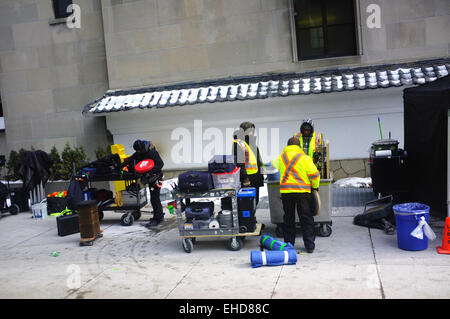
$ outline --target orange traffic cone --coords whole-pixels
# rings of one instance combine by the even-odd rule
[[[450,217],[446,217],[445,223],[444,230],[442,245],[437,247],[437,250],[439,254],[450,254]]]

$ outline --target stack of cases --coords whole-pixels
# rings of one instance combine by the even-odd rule
[[[208,163],[208,170],[212,175],[213,180],[214,188],[219,189],[229,189],[227,188],[236,189],[239,187],[240,181],[240,168],[235,165],[233,155],[215,155]]]
[[[184,173],[183,173],[178,176],[178,186],[180,191],[189,193],[196,192],[204,192],[209,190],[213,188],[213,183],[210,171],[189,171]]]

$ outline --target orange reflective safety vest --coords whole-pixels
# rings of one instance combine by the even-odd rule
[[[272,165],[280,171],[280,193],[310,193],[312,188],[319,188],[320,178],[319,172],[310,157],[305,155],[302,149],[297,145],[291,145],[284,148],[283,153],[272,161]]]
[[[311,138],[311,140],[308,149],[308,156],[313,157],[314,152],[318,151],[319,146],[322,144],[323,138],[322,134],[321,133],[317,134],[318,133],[314,132]],[[303,141],[302,134],[301,132],[294,134],[294,137],[299,138],[300,142],[300,146],[302,149],[303,151]]]
[[[258,170],[257,159],[254,153],[246,142],[240,139],[236,139],[232,141],[234,142],[232,143],[237,143],[238,145],[242,150],[244,154],[245,162],[245,167],[247,175],[257,174]]]

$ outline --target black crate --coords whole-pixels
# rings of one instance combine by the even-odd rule
[[[28,192],[17,186],[15,187],[10,185],[11,204],[16,204],[19,206],[20,212],[23,212],[31,210],[30,209],[28,199],[29,201],[29,196]]]
[[[408,192],[408,186],[407,161],[406,156],[392,156],[388,157],[370,157],[370,170],[373,190],[376,195],[380,194],[384,196],[387,195],[394,195],[394,201],[402,200],[406,199]]]
[[[246,195],[242,196],[238,193],[237,200],[238,208],[238,212],[239,230],[241,233],[246,232],[253,232],[256,226],[255,209],[256,211],[256,200],[255,193],[250,196]]]

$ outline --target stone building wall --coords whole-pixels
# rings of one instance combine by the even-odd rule
[[[70,29],[65,22],[56,24],[51,0],[1,0],[0,5],[0,91],[5,119],[6,149],[1,149],[2,154],[8,153],[10,149],[33,148],[49,151],[54,144],[61,151],[67,141],[73,146],[83,146],[92,159],[97,145],[106,145],[105,118],[85,118],[80,114],[84,105],[104,94],[108,87],[103,28],[102,24],[101,5],[99,0],[76,0],[72,2],[79,5],[81,9],[81,28]]]
[[[333,180],[336,181],[343,178],[352,177],[360,177],[364,178],[367,177],[371,177],[370,172],[370,167],[368,161],[370,159],[350,159],[348,160],[336,160],[330,161],[330,167],[333,174]]]
[[[109,89],[170,84],[181,82],[276,72],[295,72],[352,66],[357,66],[449,56],[449,27],[450,5],[449,0],[355,0],[359,7],[360,56],[293,62],[289,0],[74,0],[81,8],[81,29],[70,29],[64,24],[48,23],[54,17],[51,0],[0,0],[0,91],[5,117],[6,150],[32,147],[49,150],[54,144],[61,149],[67,141],[74,145],[83,145],[91,155],[96,146],[107,143],[105,119],[101,117],[83,118],[80,112],[84,105],[100,97]],[[381,28],[369,29],[365,22],[368,16],[366,9],[369,4],[378,4],[381,8]]]
[[[292,37],[290,19],[290,0],[140,0],[136,1],[116,0],[103,0],[102,4],[109,82],[111,89],[156,85],[274,72],[296,72],[348,66],[356,66],[449,56],[449,29],[450,1],[444,0],[355,0],[357,10],[360,54],[356,56],[293,62]],[[371,4],[380,5],[380,28],[369,28],[366,22],[369,15],[367,8]]]

